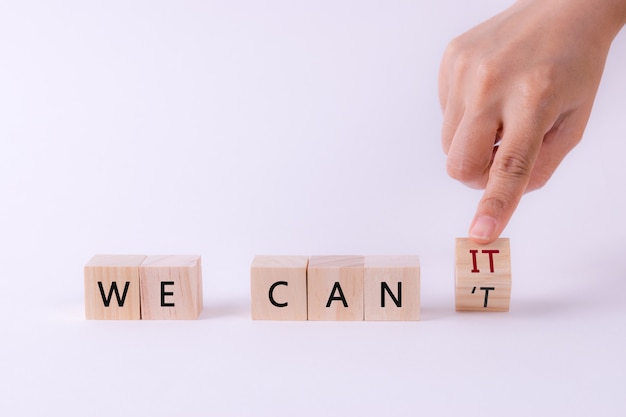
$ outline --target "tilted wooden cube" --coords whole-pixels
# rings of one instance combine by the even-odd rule
[[[307,320],[307,276],[308,256],[255,256],[251,266],[251,307],[252,319],[259,320]]]
[[[84,266],[85,311],[87,319],[118,320],[122,319],[135,320],[141,319],[139,265],[145,260],[145,255],[96,255]]]
[[[455,298],[457,311],[509,311],[511,292],[511,273],[510,244],[508,238],[501,238],[488,245],[479,245],[466,238],[456,238],[455,268]]]

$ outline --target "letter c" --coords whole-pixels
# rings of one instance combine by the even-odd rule
[[[269,290],[269,299],[272,305],[276,306],[277,307],[284,307],[288,306],[288,302],[282,303],[278,303],[274,298],[273,293],[275,288],[279,285],[283,285],[288,286],[288,282],[284,281],[278,281],[271,285],[270,289]]]

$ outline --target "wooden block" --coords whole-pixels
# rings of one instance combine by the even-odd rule
[[[405,321],[420,320],[420,265],[418,256],[365,256],[364,283],[364,313],[365,320],[401,320]]]
[[[203,307],[201,260],[200,256],[190,255],[171,255],[169,256],[148,256],[139,268],[141,295],[141,303],[142,319],[197,319]]]
[[[139,266],[146,257],[143,255],[96,255],[84,266],[85,306],[86,319],[122,320],[120,319],[136,320],[140,319],[140,293]]]
[[[307,320],[307,274],[308,256],[255,256],[251,266],[251,301],[252,319],[259,320]]]
[[[308,320],[364,320],[363,297],[364,256],[314,256],[309,259],[308,274]]]
[[[511,288],[510,246],[508,238],[501,238],[488,245],[479,245],[466,238],[456,238],[455,274],[456,288],[456,311],[509,311]]]

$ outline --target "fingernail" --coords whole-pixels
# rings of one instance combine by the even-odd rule
[[[496,224],[496,219],[492,217],[488,216],[479,216],[473,224],[469,233],[469,237],[473,239],[480,240],[491,240],[495,230]]]

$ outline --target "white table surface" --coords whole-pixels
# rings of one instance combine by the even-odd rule
[[[133,416],[200,416],[414,415],[521,416],[537,415],[626,416],[626,192],[626,97],[626,39],[623,32],[615,41],[585,137],[544,189],[526,196],[504,235],[511,238],[513,277],[511,312],[499,314],[454,313],[453,278],[454,238],[465,235],[480,194],[447,178],[439,140],[441,118],[436,87],[439,59],[448,40],[507,6],[508,1],[285,1],[227,1],[1,2],[0,7],[0,366],[0,415]],[[249,266],[255,254],[419,254],[422,262],[422,321],[416,322],[255,322],[250,319]],[[205,308],[198,321],[146,322],[102,322],[84,320],[82,267],[95,253],[200,254],[203,260]]]

